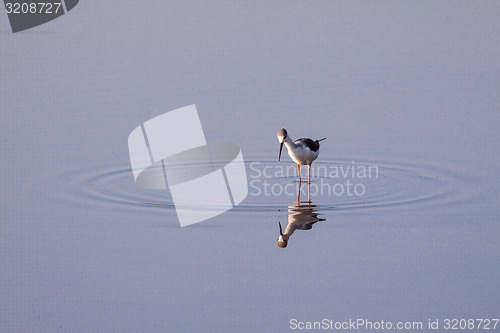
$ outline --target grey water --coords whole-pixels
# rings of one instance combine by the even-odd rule
[[[500,294],[499,124],[500,88],[500,4],[493,2],[299,2],[212,3],[128,2],[87,0],[59,19],[12,35],[5,12],[0,12],[1,207],[0,214],[0,332],[283,332],[292,330],[298,322],[366,320],[423,323],[422,331],[428,331],[428,322],[438,320],[442,330],[446,319],[498,318]],[[168,111],[195,103],[208,141],[233,142],[241,147],[250,188],[246,199],[234,209],[206,221],[181,229],[169,191],[148,190],[135,186],[126,144],[129,133],[143,122]],[[284,126],[293,140],[301,137],[322,138],[319,158],[313,165],[311,184],[299,183],[296,167],[285,152],[278,163],[279,144],[275,133]],[[285,249],[277,246],[279,224],[294,230]],[[307,180],[307,167],[301,168],[302,178]]]

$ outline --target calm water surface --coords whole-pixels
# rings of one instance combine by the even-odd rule
[[[457,7],[453,2],[425,2],[414,8],[405,3],[318,3],[310,8],[306,3],[207,6],[158,4],[143,12],[136,7],[88,0],[68,14],[31,32],[10,34],[6,20],[0,19],[2,53],[0,91],[2,176],[0,242],[0,332],[287,332],[291,321],[349,320],[422,321],[425,327],[429,319],[498,317],[500,293],[499,192],[499,37],[498,4],[488,2]],[[234,142],[242,148],[249,184],[249,195],[240,205],[218,217],[180,229],[169,191],[144,190],[134,185],[126,143],[129,133],[143,122],[165,112],[195,103],[208,141]],[[326,138],[314,165],[310,189],[303,181],[300,190],[294,163],[285,155],[279,163],[276,131],[285,126],[292,137]],[[281,223],[283,232],[291,234],[285,249],[277,246]]]

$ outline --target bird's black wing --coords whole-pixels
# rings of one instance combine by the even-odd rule
[[[301,138],[295,141],[296,145],[297,144],[301,143],[306,146],[312,151],[318,151],[320,147],[320,145],[318,141],[314,141],[308,138]]]

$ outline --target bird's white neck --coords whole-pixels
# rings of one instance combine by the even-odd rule
[[[297,148],[297,146],[292,139],[288,136],[287,136],[284,141],[284,143],[283,141],[284,145],[288,148],[286,149],[292,150],[296,148]]]
[[[297,228],[297,227],[294,223],[290,223],[290,221],[287,225],[283,234],[283,239],[288,240],[293,233]]]

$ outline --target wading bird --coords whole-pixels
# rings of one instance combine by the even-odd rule
[[[299,182],[301,182],[300,169],[300,165],[307,165],[309,169],[308,176],[308,183],[310,183],[310,171],[313,161],[315,161],[319,154],[319,150],[320,146],[319,142],[326,139],[326,138],[319,139],[314,141],[308,138],[301,138],[294,141],[288,136],[287,130],[283,128],[278,131],[277,136],[278,140],[280,144],[279,161],[280,161],[283,145],[287,146],[288,153],[292,160],[296,163],[298,168]]]

